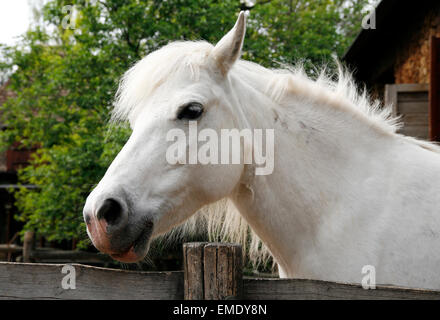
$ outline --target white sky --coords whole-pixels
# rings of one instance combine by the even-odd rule
[[[17,41],[17,37],[27,31],[28,28],[31,21],[31,7],[29,3],[34,2],[30,0],[0,0],[0,43],[12,45]]]

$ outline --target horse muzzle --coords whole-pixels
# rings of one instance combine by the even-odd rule
[[[144,221],[134,221],[134,217],[130,214],[127,205],[120,199],[112,198],[108,198],[98,203],[94,212],[86,205],[83,213],[87,228],[88,234],[94,246],[100,251],[109,255],[116,260],[127,263],[136,262],[143,259],[148,250],[153,228],[153,222],[148,220]]]

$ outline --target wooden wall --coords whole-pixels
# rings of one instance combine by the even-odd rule
[[[401,44],[401,48],[399,48],[394,68],[395,84],[411,83],[422,84],[429,83],[430,75],[430,37],[435,36],[440,37],[440,2],[432,6],[434,7],[423,20],[418,25],[414,27],[413,32],[407,37],[405,42]]]

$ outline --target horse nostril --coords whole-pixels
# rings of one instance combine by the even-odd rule
[[[97,215],[98,220],[99,220],[103,218],[109,225],[113,225],[117,224],[119,219],[122,215],[123,210],[121,204],[117,201],[113,199],[106,199],[98,210]]]

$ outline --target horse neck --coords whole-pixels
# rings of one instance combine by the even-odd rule
[[[376,168],[386,165],[388,158],[386,151],[395,140],[395,136],[377,129],[366,120],[340,109],[308,102],[304,99],[292,96],[282,105],[277,105],[262,95],[261,91],[238,81],[233,85],[241,91],[241,101],[242,113],[248,115],[246,122],[254,128],[275,129],[275,153],[274,170],[271,175],[257,176],[253,174],[255,168],[247,165],[243,178],[232,198],[240,212],[273,255],[280,268],[280,275],[292,277],[296,275],[297,263],[303,255],[307,255],[320,238],[320,234],[333,212],[347,209],[348,202],[361,198],[361,194],[366,191],[362,187],[366,178],[374,179],[375,172],[382,172]]]

